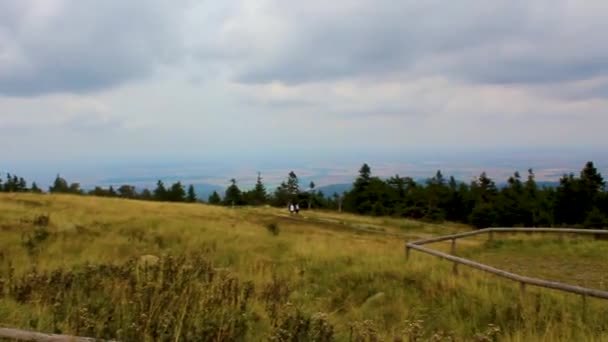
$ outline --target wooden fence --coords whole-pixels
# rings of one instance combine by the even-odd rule
[[[448,260],[454,262],[453,271],[456,275],[458,272],[458,265],[461,264],[505,278],[519,282],[521,291],[525,291],[525,286],[529,285],[557,290],[581,295],[584,301],[587,296],[605,299],[608,299],[608,292],[584,287],[519,275],[463,258],[455,256],[456,244],[457,239],[468,237],[481,234],[488,234],[490,240],[493,239],[494,233],[544,233],[577,234],[608,235],[608,230],[569,229],[549,228],[487,228],[468,232],[436,237],[410,242],[406,244],[406,257],[409,258],[410,250],[412,249]],[[451,239],[451,254],[449,254],[425,247],[422,245],[438,242],[447,241]]]
[[[0,339],[5,339],[13,341],[20,341],[43,342],[91,342],[100,341],[93,338],[81,337],[65,335],[49,334],[6,328],[0,328]]]

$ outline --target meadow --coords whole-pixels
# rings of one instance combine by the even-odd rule
[[[230,208],[200,204],[166,203],[66,195],[0,194],[0,326],[126,341],[248,341],[253,340],[298,341],[608,341],[608,302],[588,298],[584,306],[579,296],[530,287],[522,296],[517,284],[462,267],[458,276],[452,274],[450,263],[415,252],[405,261],[404,241],[472,229],[455,223],[433,224],[413,220],[368,217],[320,211],[303,211],[295,218],[285,210],[267,207]],[[458,254],[529,275],[606,289],[608,242],[584,238],[557,239],[518,235],[490,242],[478,237],[459,241]],[[447,250],[450,245],[439,243],[434,247]]]

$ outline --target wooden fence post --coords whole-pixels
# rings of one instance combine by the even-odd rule
[[[458,275],[458,263],[456,262],[453,263],[453,268],[452,270],[454,275]]]
[[[586,321],[587,303],[587,296],[585,295],[581,295],[582,301],[582,315],[583,321]]]
[[[456,240],[454,237],[451,241],[451,254],[454,255],[455,255],[456,249]]]
[[[520,294],[522,297],[525,296],[526,288],[526,283],[522,282],[520,282]]]
[[[406,250],[405,248],[406,256],[406,260],[409,260],[410,252],[410,248],[406,243]]]

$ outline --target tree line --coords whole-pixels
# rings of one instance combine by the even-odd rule
[[[532,169],[523,177],[516,171],[501,188],[484,172],[469,182],[458,181],[453,177],[445,178],[439,169],[434,176],[422,181],[417,181],[410,177],[395,176],[384,179],[372,175],[371,168],[366,164],[362,165],[350,191],[340,194],[335,193],[329,196],[316,189],[314,181],[302,188],[295,172],[291,171],[283,182],[272,192],[268,191],[259,172],[254,188],[246,191],[240,189],[235,178],[231,180],[222,197],[216,190],[206,199],[209,204],[233,206],[254,205],[270,205],[284,207],[291,203],[298,203],[302,209],[313,208],[345,211],[366,215],[404,217],[434,222],[449,221],[465,223],[478,227],[512,227],[563,226],[601,228],[608,226],[608,195],[603,178],[592,162],[588,162],[577,176],[572,173],[563,175],[556,187],[538,186]],[[104,188],[98,186],[86,193],[78,183],[69,183],[58,174],[50,188],[49,193],[65,193],[146,200],[181,202],[204,202],[197,198],[193,185],[186,187],[179,181],[167,186],[160,179],[153,190],[143,189],[139,191],[132,185],[122,185],[116,189],[111,186]],[[0,190],[6,192],[42,192],[35,182],[29,187],[23,177],[7,174],[6,180],[0,179]]]
[[[592,162],[588,162],[577,177],[572,173],[561,176],[558,187],[538,186],[532,168],[524,179],[517,171],[508,179],[505,186],[499,189],[494,181],[484,172],[469,183],[459,182],[453,177],[446,179],[440,171],[422,183],[418,183],[409,177],[395,176],[384,180],[373,176],[367,163],[362,166],[350,192],[344,195],[344,207],[347,211],[369,215],[387,215],[420,219],[436,222],[445,220],[469,224],[478,228],[489,227],[511,227],[566,226],[594,228],[603,228],[608,226],[608,221],[605,214],[608,210],[608,195],[605,191],[605,181]]]

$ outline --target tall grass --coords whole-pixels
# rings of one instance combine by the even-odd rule
[[[429,225],[411,221],[316,212],[292,219],[280,210],[269,208],[225,208],[194,204],[173,204],[58,195],[1,194],[0,202],[0,325],[45,331],[133,341],[182,340],[364,341],[387,340],[495,340],[518,341],[543,340],[608,340],[608,307],[606,302],[588,299],[585,307],[577,296],[530,288],[522,297],[518,285],[471,270],[461,269],[460,276],[452,276],[450,263],[413,252],[409,261],[405,262],[402,239],[356,230],[361,226],[411,237],[462,230],[458,225]],[[268,233],[271,226],[280,227],[280,234]],[[46,214],[48,222],[39,221]],[[517,253],[506,249],[506,255]]]

